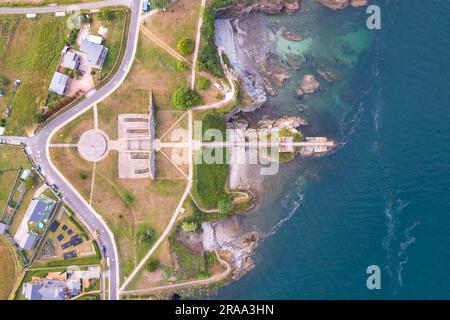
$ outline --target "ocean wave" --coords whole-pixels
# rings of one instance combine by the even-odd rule
[[[276,232],[280,229],[282,225],[289,221],[295,214],[300,206],[303,199],[302,177],[295,181],[295,186],[294,190],[286,195],[281,202],[281,205],[288,210],[288,215],[277,222],[264,237],[263,240],[276,234]]]
[[[383,245],[387,253],[387,264],[386,268],[389,275],[393,282],[394,294],[403,286],[403,272],[409,260],[409,256],[407,254],[407,250],[416,242],[416,238],[412,234],[415,228],[420,225],[420,221],[416,221],[402,231],[399,230],[401,226],[401,216],[404,209],[408,206],[409,202],[402,200],[397,196],[390,201],[385,210],[386,223],[387,227],[387,232],[383,241]]]

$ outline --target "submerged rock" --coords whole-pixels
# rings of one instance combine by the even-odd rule
[[[314,76],[310,74],[306,74],[303,78],[301,83],[300,88],[305,94],[311,94],[315,92],[320,86],[320,83],[316,81],[315,77]]]
[[[299,70],[304,63],[305,62],[305,58],[303,56],[294,54],[289,52],[289,53],[286,54],[286,62],[289,67],[293,70]]]
[[[286,31],[282,33],[282,37],[286,39],[287,40],[291,41],[298,42],[304,39],[303,38],[301,35],[297,35],[289,31]]]
[[[328,82],[332,82],[337,79],[337,75],[334,73],[333,72],[321,69],[316,69],[316,72],[324,79]]]

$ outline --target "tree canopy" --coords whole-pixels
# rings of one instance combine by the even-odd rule
[[[186,38],[182,38],[177,44],[177,49],[181,54],[186,55],[192,54],[192,53],[194,49],[194,42],[190,39]]]
[[[187,110],[194,106],[199,104],[201,102],[201,98],[198,93],[186,86],[181,86],[183,87],[178,87],[174,92],[172,96],[172,104],[178,109],[183,110]]]

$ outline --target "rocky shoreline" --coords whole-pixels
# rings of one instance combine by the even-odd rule
[[[293,133],[299,133],[298,128],[307,124],[303,118],[287,116],[277,119],[272,119],[265,117],[256,123],[252,123],[242,117],[242,113],[252,112],[261,107],[267,100],[268,96],[276,96],[291,78],[290,72],[298,71],[305,62],[303,57],[295,55],[287,55],[287,63],[281,63],[279,58],[272,53],[269,46],[269,23],[267,15],[282,14],[291,14],[302,9],[303,0],[254,0],[249,6],[247,1],[238,4],[218,9],[216,24],[216,45],[223,49],[233,70],[240,80],[241,88],[252,101],[252,103],[235,107],[228,118],[227,129],[245,130],[252,128],[270,133],[272,129],[285,129]],[[236,280],[254,267],[252,256],[263,234],[243,228],[242,220],[246,218],[241,215],[235,215],[230,218],[219,221],[203,223],[201,239],[204,250],[216,250],[220,252],[228,252],[230,257],[229,261],[233,268],[233,276],[231,280]],[[234,163],[229,165],[229,173],[228,184],[229,189],[250,189],[256,194],[263,194],[262,188],[264,177],[259,174],[260,165]],[[315,66],[315,75],[308,73],[304,74],[302,79],[294,93],[300,98],[306,95],[311,95],[321,88],[321,82],[328,83],[338,80],[338,76],[324,66]],[[367,5],[367,0],[315,0],[319,3],[333,10],[343,9],[350,6],[357,7]],[[284,30],[281,35],[286,41],[297,42],[305,41],[303,35],[294,33],[289,30]],[[313,154],[304,154],[308,156]]]

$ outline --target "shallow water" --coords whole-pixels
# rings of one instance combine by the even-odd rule
[[[258,299],[276,298],[319,299],[350,298],[372,299],[383,298],[450,298],[450,277],[448,266],[450,262],[450,121],[448,81],[446,71],[450,70],[450,20],[450,2],[442,0],[425,5],[423,1],[375,1],[382,9],[382,31],[370,31],[365,28],[366,10],[347,9],[336,13],[306,0],[310,12],[280,17],[271,17],[271,49],[282,57],[288,51],[303,54],[307,61],[280,93],[253,116],[257,118],[265,114],[276,116],[291,114],[305,117],[310,124],[306,133],[327,135],[345,143],[330,155],[316,159],[299,159],[283,166],[278,175],[265,180],[266,193],[261,207],[249,216],[249,223],[270,234],[261,244],[255,256],[256,267],[240,280],[219,290],[217,299]],[[319,65],[338,74],[339,80],[329,84],[316,75],[321,83],[321,91],[300,100],[294,93],[304,73],[313,71]],[[366,268],[373,264],[380,265],[382,290],[369,291],[366,286]],[[289,44],[280,37],[283,29],[307,36],[305,43]]]

